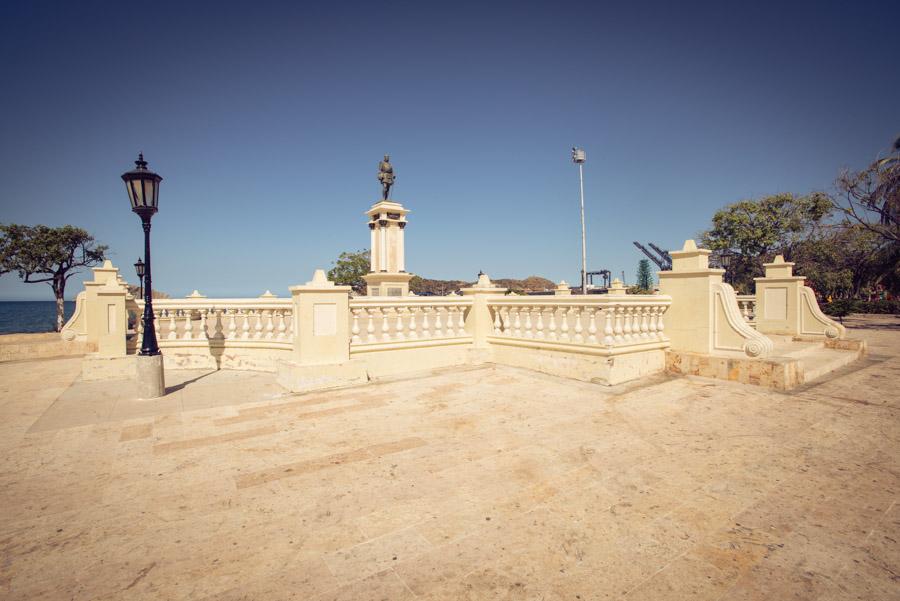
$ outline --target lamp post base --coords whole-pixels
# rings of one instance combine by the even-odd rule
[[[163,364],[163,356],[159,354],[157,355],[147,356],[139,355],[135,357],[136,365],[136,379],[138,387],[138,397],[141,399],[151,399],[160,397],[166,395]]]

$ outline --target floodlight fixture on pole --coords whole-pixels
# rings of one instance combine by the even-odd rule
[[[572,147],[572,159],[574,163],[578,165],[579,171],[580,195],[581,221],[582,247],[581,291],[582,294],[586,294],[586,235],[585,228],[584,205],[583,167],[586,160],[586,154],[584,150],[577,147]]]

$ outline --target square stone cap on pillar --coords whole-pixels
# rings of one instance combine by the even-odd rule
[[[461,289],[462,295],[472,295],[472,294],[488,292],[497,294],[501,294],[505,293],[507,289],[499,287],[492,283],[488,275],[480,272],[477,283],[473,287]]]
[[[92,283],[99,284],[104,284],[111,280],[116,280],[118,276],[118,268],[115,268],[110,260],[106,258],[101,267],[96,267],[92,268],[93,275],[94,279]]]
[[[348,292],[353,288],[350,286],[338,286],[333,282],[328,280],[323,269],[317,269],[314,273],[312,280],[303,285],[293,286],[288,289],[292,292],[308,292],[312,291],[319,292]]]
[[[607,290],[607,294],[610,296],[623,296],[627,294],[627,290],[623,283],[619,278],[615,278],[611,283]]]
[[[793,277],[793,270],[794,262],[787,262],[784,260],[784,256],[779,254],[774,258],[773,262],[764,264],[766,278],[786,278]]]
[[[372,205],[372,206],[365,214],[370,217],[383,213],[398,213],[401,215],[401,219],[411,211],[404,208],[402,204],[391,200],[381,200]]]
[[[668,252],[672,259],[672,271],[691,271],[704,270],[709,268],[709,263],[708,258],[712,251],[708,249],[702,249],[697,247],[696,242],[692,239],[687,239],[684,244],[682,250]]]

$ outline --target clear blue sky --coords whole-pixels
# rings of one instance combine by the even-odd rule
[[[376,163],[390,152],[398,178],[393,197],[410,208],[406,268],[425,277],[473,279],[481,268],[494,277],[543,276],[577,282],[581,262],[577,172],[568,155],[576,144],[587,150],[585,174],[589,269],[625,270],[631,282],[640,256],[630,241],[649,241],[671,249],[706,226],[714,210],[730,202],[777,192],[829,189],[840,168],[865,166],[900,133],[900,71],[896,54],[900,2],[569,3],[189,2],[37,2],[7,0],[0,8],[0,222],[83,226],[110,247],[111,258],[133,283],[133,263],[143,250],[139,219],[130,212],[121,176],[140,150],[163,178],[159,212],[153,221],[154,285],[176,296],[197,288],[209,296],[256,295],[268,288],[281,296],[345,250],[367,248],[369,237],[363,213],[380,195]],[[50,299],[49,287],[0,276],[0,299]],[[71,298],[82,288],[74,278],[66,295]]]

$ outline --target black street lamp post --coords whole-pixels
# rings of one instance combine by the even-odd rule
[[[726,283],[733,284],[733,279],[732,274],[729,268],[731,265],[733,257],[731,253],[726,252],[720,256],[719,262],[722,268],[726,270],[725,277],[724,279]]]
[[[125,183],[133,211],[141,218],[144,234],[144,269],[143,288],[142,292],[144,297],[143,328],[143,337],[139,355],[146,356],[153,356],[161,354],[158,345],[154,324],[154,318],[152,306],[152,287],[150,241],[151,218],[158,211],[158,202],[159,184],[162,179],[159,175],[147,169],[147,163],[141,153],[135,163],[136,169],[125,173],[121,177]]]
[[[145,272],[145,265],[140,257],[134,265],[136,273],[138,277],[140,284],[140,296],[143,297],[143,280]]]

